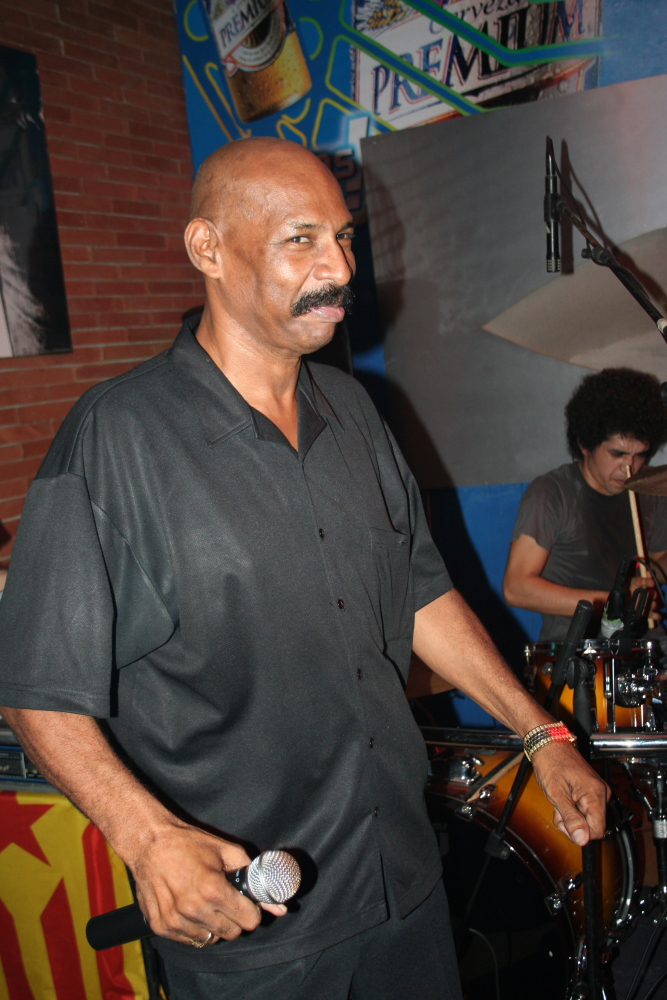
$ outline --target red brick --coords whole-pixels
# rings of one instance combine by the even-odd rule
[[[49,67],[66,73],[71,76],[93,79],[93,67],[89,64],[87,60],[76,60],[70,57],[66,57],[62,54],[50,53],[47,58],[47,63]],[[7,1],[3,0],[3,9]]]
[[[0,466],[5,465],[12,461],[20,459],[23,455],[23,446],[20,442],[12,443],[5,443],[14,440],[10,432],[11,428],[0,428]]]
[[[8,531],[7,523],[19,517],[22,511],[25,500],[22,498],[17,498],[10,500],[6,500],[0,501],[0,522]],[[6,553],[3,548],[3,555]]]
[[[5,477],[10,480],[14,478],[25,477],[32,478],[38,470],[40,464],[38,459],[32,457],[27,459],[23,459],[9,464],[5,467]]]
[[[126,265],[134,262],[138,265],[144,262],[145,255],[143,250],[117,247],[113,249],[102,247],[94,247],[92,250],[92,260],[98,263],[102,263],[107,262],[115,264],[117,263]]]
[[[0,392],[7,388],[15,388],[61,384],[72,381],[71,367],[69,365],[56,368],[32,368],[6,371],[2,373]]]
[[[89,229],[69,228],[62,227],[60,230],[61,243],[65,246],[75,244],[82,244],[88,246],[113,246],[116,242],[114,231],[102,231]]]
[[[105,361],[127,361],[129,367],[134,366],[141,361],[146,360],[151,354],[144,343],[128,343],[114,347],[110,346],[103,348],[103,356]]]
[[[48,117],[51,108],[62,107],[68,110],[82,110],[88,112],[97,112],[99,108],[99,101],[97,97],[89,93],[87,83],[71,88],[50,88],[48,109],[46,114],[48,123]],[[71,113],[67,120],[72,121]]]
[[[103,176],[106,172],[104,163],[95,164],[79,161],[75,159],[53,157],[51,160],[51,168],[54,174],[81,177],[95,177],[99,178],[101,173]]]
[[[34,457],[41,460],[46,454],[51,442],[50,436],[49,438],[24,443],[22,446],[23,453],[26,458],[30,457]]]
[[[146,282],[142,281],[118,281],[96,281],[95,288],[98,294],[107,296],[112,295],[122,296],[127,306],[130,297],[135,297],[141,295],[146,295],[148,291]],[[143,268],[140,273],[135,273],[134,277],[143,277]]]
[[[136,362],[107,362],[109,363],[92,366],[83,366],[77,370],[77,379],[84,380],[95,380],[99,381],[108,379],[124,373],[131,368],[136,366]]]
[[[48,118],[46,123],[48,128],[51,128],[55,122],[59,123],[60,127],[58,131],[61,131],[63,123],[67,123],[71,121],[71,110],[69,107],[59,106],[52,99],[49,105]],[[55,140],[52,135],[50,142],[52,144]]]
[[[70,123],[61,125],[58,137],[50,140],[49,147],[52,153],[67,158],[68,150],[73,151],[72,147],[76,145],[76,156],[80,155],[79,150],[81,145],[101,147],[104,145],[104,132],[85,126]],[[58,146],[53,145],[58,142]]]
[[[25,51],[30,51],[36,54],[49,53],[56,55],[61,54],[62,46],[59,39],[50,37],[46,34],[31,30],[26,25],[26,19],[23,15],[17,24],[11,26],[3,23],[3,44],[12,46]],[[7,11],[7,4],[3,2],[3,22]]]
[[[43,94],[46,100],[49,100],[49,87],[65,89],[68,87],[68,79],[66,74],[44,65],[40,63],[39,70],[40,80]]]
[[[159,249],[165,247],[165,238],[159,234],[153,234],[145,232],[120,232],[116,234],[118,247],[142,247]]]
[[[185,310],[204,301],[202,278],[189,264],[182,242],[193,175],[176,29],[171,0],[19,0],[0,0],[3,42],[38,54],[74,352],[36,357],[0,359],[0,515],[5,530],[14,535],[28,485],[62,420],[78,397],[97,382],[132,368],[171,345]],[[12,547],[12,540],[2,546],[1,559],[5,560]]]
[[[58,213],[58,220],[61,231],[66,227],[84,228],[86,222],[86,215],[82,212],[74,212],[59,208]]]
[[[136,32],[139,28],[139,20],[137,17],[127,13],[123,10],[118,10],[118,3],[112,7],[103,5],[98,3],[88,2],[88,8],[91,14],[101,20],[105,20],[113,24],[122,26]]]
[[[72,336],[75,344],[79,344],[77,335],[80,330],[90,330],[92,327],[96,329],[98,341],[101,335],[98,330],[102,327],[101,315],[97,313],[78,314],[70,310],[70,323],[72,331]]]
[[[91,255],[89,247],[81,246],[64,245],[61,233],[61,255],[64,262],[71,261],[83,261],[90,260]]]
[[[17,498],[21,498],[25,497],[29,486],[30,480],[24,477],[17,479],[14,478],[8,479],[3,478],[0,478],[0,499]],[[7,475],[11,475],[11,471],[8,471]]]
[[[20,418],[20,423],[28,423],[64,417],[71,407],[71,403],[67,402],[54,402],[50,401],[42,404],[30,404],[17,408],[17,412]]]
[[[67,177],[61,174],[53,177],[53,184],[56,195],[56,202],[60,203],[60,193],[74,193],[82,191],[82,182],[79,178]]]
[[[0,444],[4,445],[0,450],[0,463],[4,463],[4,457],[6,453],[10,456],[6,461],[13,461],[10,450],[15,447],[17,451],[16,458],[22,453],[22,442],[27,441],[34,441],[51,440],[51,420],[41,424],[10,424],[4,427],[0,427]]]
[[[128,184],[124,184],[111,180],[95,180],[86,178],[80,182],[82,191],[89,196],[104,199],[108,198],[135,199],[139,197],[139,189],[136,185]]]
[[[111,212],[115,210],[112,198],[105,198],[98,196],[89,196],[76,193],[63,192],[57,198],[59,209],[85,212],[89,211],[102,212]]]
[[[60,19],[63,24],[75,27],[78,33],[84,35],[90,32],[94,35],[110,39],[113,39],[114,33],[113,28],[108,19],[103,20],[71,9],[67,5],[63,5],[60,14]]]

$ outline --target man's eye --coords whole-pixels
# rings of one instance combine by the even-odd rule
[[[288,242],[300,243],[305,242],[310,242],[309,238],[304,235],[299,235],[289,239]]]
[[[355,233],[347,232],[338,234],[337,238],[340,242],[340,240],[346,240],[353,241]]]

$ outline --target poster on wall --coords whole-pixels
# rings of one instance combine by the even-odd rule
[[[602,43],[600,36],[601,0],[558,0],[541,4],[523,0],[443,0],[437,3],[432,0],[177,0],[176,8],[195,170],[207,155],[226,142],[257,135],[274,136],[304,144],[322,158],[336,175],[357,227],[355,251],[357,257],[356,304],[349,324],[357,371],[381,353],[381,333],[376,316],[372,259],[367,226],[361,151],[361,139],[494,107],[544,99],[596,86]]]
[[[0,46],[0,357],[24,356],[72,350],[52,184],[49,164],[37,61],[33,54]]]
[[[484,108],[536,100],[597,85],[601,0],[560,0],[546,4],[526,0],[455,0],[438,4],[427,0],[295,0],[198,0],[176,0],[195,165],[223,142],[254,135],[273,135],[303,143],[333,165],[353,212],[362,210],[360,139],[364,136],[401,129]]]

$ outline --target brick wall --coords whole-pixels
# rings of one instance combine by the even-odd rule
[[[123,372],[163,350],[172,341],[184,311],[203,301],[203,286],[184,253],[182,235],[193,174],[175,20],[170,0],[0,0],[0,43],[34,53],[38,60],[74,351],[70,354],[0,360],[0,561],[9,554],[28,487],[60,423],[77,398],[95,383]]]

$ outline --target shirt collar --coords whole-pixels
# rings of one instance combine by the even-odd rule
[[[186,319],[169,353],[171,361],[193,404],[209,446],[220,443],[251,425],[257,437],[266,440],[275,440],[274,436],[264,432],[252,415],[252,409],[200,344],[195,337],[201,314]],[[325,425],[325,421],[340,423],[332,407],[317,384],[307,363],[302,363],[298,384],[299,396],[299,421],[300,457],[304,456]]]

